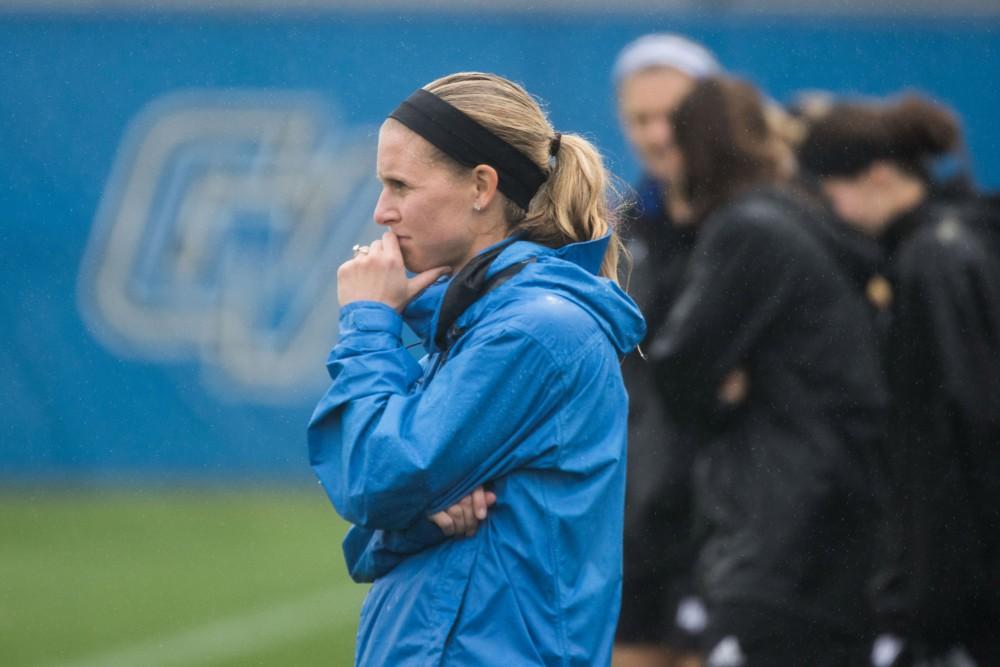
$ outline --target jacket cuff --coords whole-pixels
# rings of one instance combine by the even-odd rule
[[[384,333],[392,336],[397,339],[401,338],[403,320],[398,312],[386,304],[373,301],[356,301],[348,304],[340,310],[340,335],[342,339],[355,334]]]

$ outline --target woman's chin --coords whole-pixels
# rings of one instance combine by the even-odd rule
[[[405,252],[403,252],[403,263],[406,270],[412,274],[418,274],[434,267],[419,258],[409,255]]]
[[[416,268],[421,265],[419,258],[414,255],[412,249],[408,249],[401,239],[399,241],[400,251],[404,266],[408,272],[419,273],[420,269]]]

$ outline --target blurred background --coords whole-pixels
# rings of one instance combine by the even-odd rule
[[[0,223],[0,665],[350,665],[362,587],[348,581],[338,545],[345,529],[308,471],[304,428],[326,381],[324,359],[336,336],[335,271],[354,245],[378,234],[370,218],[379,187],[373,175],[377,127],[411,90],[453,70],[485,70],[511,77],[545,101],[557,129],[588,134],[602,148],[612,169],[628,183],[639,174],[618,130],[609,78],[614,56],[626,42],[650,30],[683,32],[712,48],[726,66],[786,103],[805,90],[879,96],[910,86],[942,101],[961,114],[978,183],[988,188],[1000,187],[1000,3],[990,0],[865,2],[850,0],[651,2],[544,1],[496,3],[425,0],[420,2],[0,0]]]

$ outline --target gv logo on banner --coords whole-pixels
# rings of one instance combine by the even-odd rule
[[[284,403],[312,393],[325,377],[323,362],[335,338],[337,315],[335,273],[353,244],[375,237],[371,215],[380,190],[375,175],[376,132],[371,128],[347,128],[337,122],[319,96],[271,91],[209,91],[171,94],[148,105],[132,123],[121,146],[99,210],[81,269],[78,296],[81,311],[95,337],[119,355],[156,361],[198,361],[206,384],[223,397],[269,403]]]

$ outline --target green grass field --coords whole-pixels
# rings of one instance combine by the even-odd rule
[[[319,489],[220,492],[197,490],[141,492],[44,492],[27,490],[0,495],[0,665],[34,667],[150,667],[156,665],[279,665],[284,666],[351,665],[358,612],[366,589],[347,578],[339,543],[346,529]]]

